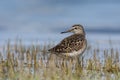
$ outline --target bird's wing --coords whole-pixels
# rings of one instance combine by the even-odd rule
[[[82,35],[81,35],[76,34],[72,35],[62,40],[59,44],[54,47],[48,50],[51,52],[62,53],[68,53],[74,51],[74,50],[77,51],[82,48],[85,37]]]

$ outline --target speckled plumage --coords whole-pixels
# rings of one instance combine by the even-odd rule
[[[76,26],[78,27],[78,31],[79,30],[79,26],[82,32],[78,33],[80,32],[76,33],[75,33],[65,38],[58,44],[54,47],[48,50],[52,53],[54,53],[60,55],[71,56],[75,56],[81,54],[85,51],[87,44],[87,42],[85,38],[85,33],[83,27],[81,25],[74,25],[73,27],[75,28],[70,29],[69,32],[71,32],[73,30],[77,29]],[[64,33],[66,32],[61,32]]]

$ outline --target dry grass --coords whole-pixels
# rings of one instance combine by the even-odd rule
[[[50,52],[49,54],[46,50],[52,46],[52,44],[42,46],[38,45],[25,46],[21,41],[17,42],[13,45],[11,45],[9,41],[8,41],[7,45],[5,45],[0,53],[0,80],[6,79],[13,80],[94,80],[119,80],[120,78],[120,66],[119,57],[119,53],[118,51],[111,48],[112,49],[106,49],[101,53],[105,54],[103,56],[103,61],[101,61],[97,54],[99,54],[100,49],[93,49],[90,47],[87,49],[85,54],[88,54],[88,52],[92,51],[93,55],[93,57],[89,59],[85,59],[83,56],[80,60],[76,59],[72,60],[73,59],[62,59],[54,55],[52,57]]]

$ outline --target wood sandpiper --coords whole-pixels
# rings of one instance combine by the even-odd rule
[[[83,26],[79,24],[76,24],[72,26],[69,30],[62,32],[61,31],[62,35],[64,33],[72,32],[73,34],[65,38],[58,44],[54,47],[48,50],[49,51],[52,53],[57,54],[55,55],[60,55],[61,57],[61,55],[65,57],[68,56],[66,57],[70,57],[81,56],[84,52],[87,46],[87,41],[85,37],[85,32]]]

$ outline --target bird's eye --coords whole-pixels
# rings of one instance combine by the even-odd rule
[[[76,29],[78,28],[73,28]]]

